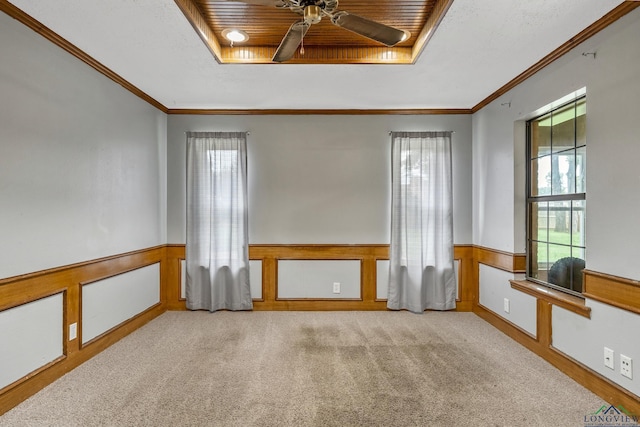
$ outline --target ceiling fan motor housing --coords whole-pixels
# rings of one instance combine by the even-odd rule
[[[304,12],[304,21],[309,24],[315,24],[320,22],[322,17],[321,12],[321,8],[316,5],[310,5],[305,7]]]
[[[299,14],[304,15],[306,11],[309,6],[315,6],[319,8],[319,12],[320,18],[323,13],[331,14],[338,9],[338,0],[281,0],[285,2],[292,11]]]

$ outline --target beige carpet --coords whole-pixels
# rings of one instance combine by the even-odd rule
[[[473,314],[428,312],[420,316],[404,312],[245,312],[241,313],[167,312],[0,417],[0,426],[443,426],[584,426],[584,416],[596,411],[605,402]]]

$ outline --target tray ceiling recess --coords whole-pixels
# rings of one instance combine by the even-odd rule
[[[231,0],[221,1],[199,0],[174,0],[218,63],[283,64],[414,64],[429,40],[454,0],[379,0]],[[396,28],[406,33],[408,37],[392,46],[374,40],[385,26]],[[310,5],[320,7],[320,21],[308,24],[302,42],[298,45],[301,35],[297,33],[304,19],[303,12]],[[239,30],[249,37],[245,42],[231,42],[222,35],[231,30]],[[297,46],[292,56],[292,47],[279,49],[280,44],[291,43]],[[288,54],[283,55],[283,50],[288,50]]]

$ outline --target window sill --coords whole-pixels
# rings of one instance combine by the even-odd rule
[[[510,283],[512,288],[520,291],[568,310],[585,317],[590,318],[591,308],[585,305],[585,300],[581,298],[532,282],[524,280],[511,280]]]

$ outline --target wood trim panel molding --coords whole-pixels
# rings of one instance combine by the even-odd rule
[[[165,296],[167,274],[163,273],[166,256],[166,249],[164,245],[154,247],[22,275],[0,279],[0,311],[20,306],[59,293],[63,293],[63,323],[62,327],[63,337],[62,347],[64,356],[39,368],[0,390],[0,414],[5,412],[125,336],[167,310],[163,301],[113,328],[91,341],[92,346],[81,346],[81,287],[83,283],[89,283],[111,277],[153,264],[160,263],[160,294]],[[69,340],[67,331],[72,323],[77,323],[79,335],[75,339]]]
[[[474,246],[474,260],[479,263],[483,264],[505,271],[513,273],[524,273],[526,270],[526,254],[515,254],[499,250],[478,246]]]
[[[552,341],[551,330],[551,304],[545,301],[538,300],[537,313],[537,339],[525,333],[516,326],[489,310],[479,305],[474,306],[474,313],[511,338],[550,363],[565,374],[603,399],[607,402],[616,406],[621,405],[630,412],[636,414],[640,413],[640,398],[632,393],[564,354],[551,346]]]
[[[584,287],[583,296],[612,306],[632,312],[636,314],[640,314],[640,282],[638,281],[588,270],[584,270]]]
[[[386,310],[386,300],[377,299],[377,260],[389,260],[389,244],[380,244],[378,245],[250,245],[249,256],[251,260],[262,260],[263,272],[262,276],[263,284],[262,294],[263,298],[259,301],[254,301],[254,310],[321,310],[325,311],[338,310]],[[277,295],[277,268],[278,260],[361,260],[361,298],[357,300],[323,299],[307,299],[303,300],[279,299]],[[460,264],[459,291],[460,297],[457,301],[456,311],[471,311],[473,294],[469,289],[472,275],[472,259],[473,253],[472,246],[466,245],[455,245],[454,250],[454,259],[459,260]]]
[[[19,306],[58,293],[63,293],[63,356],[47,364],[0,390],[0,415],[90,358],[167,310],[186,310],[185,301],[180,299],[180,261],[185,259],[185,245],[173,245],[163,245],[24,275],[0,279],[0,311]],[[376,299],[376,261],[388,259],[388,245],[250,245],[250,258],[262,260],[263,278],[263,301],[254,301],[255,310],[386,310],[386,301]],[[533,293],[537,300],[536,337],[529,334],[478,303],[479,282],[478,271],[480,263],[516,273],[520,269],[519,255],[472,245],[455,245],[454,258],[460,262],[460,298],[457,311],[472,311],[512,338],[548,361],[578,382],[612,404],[620,404],[634,413],[640,413],[640,398],[553,348],[552,323],[552,305],[556,304],[583,315],[588,314],[588,308],[583,309],[574,301],[565,301],[561,298]],[[67,331],[71,323],[80,322],[81,284],[112,276],[160,262],[160,302],[91,341],[91,345],[80,347],[80,339],[68,340]],[[336,259],[361,260],[361,300],[277,300],[277,263],[278,259],[309,259],[332,260]],[[637,313],[640,287],[636,281],[585,270],[585,287],[588,297]],[[528,293],[530,289],[516,281],[514,288]]]
[[[377,260],[387,260],[389,256],[389,244],[358,245],[304,244],[297,245],[283,244],[252,244],[249,248],[249,260],[260,260],[262,264],[262,298],[253,300],[255,310],[312,310],[316,311],[349,310],[386,310],[386,300],[377,299]],[[359,260],[361,264],[361,299],[278,299],[277,294],[278,260]],[[473,293],[471,289],[473,245],[455,245],[454,250],[454,258],[460,262],[459,295],[456,311],[472,311]],[[185,301],[179,299],[180,285],[179,261],[186,258],[184,245],[168,245],[167,250],[167,265],[172,266],[169,280],[166,286],[166,306],[168,310],[187,310]]]
[[[161,299],[167,310],[186,310],[186,304],[185,300],[181,298],[181,281],[182,277],[181,266],[181,261],[186,259],[185,249],[185,245],[170,244],[166,246],[166,259],[164,265],[165,269],[163,270],[164,274]]]
[[[263,289],[261,301],[254,301],[254,310],[316,310],[320,311],[361,310],[386,310],[386,301],[376,300],[376,261],[388,259],[389,245],[250,245],[249,252],[249,258],[253,260],[262,260],[263,270],[262,280]],[[360,278],[360,298],[356,300],[350,299],[324,299],[320,298],[306,299],[284,299],[278,298],[278,260],[359,260],[361,269]]]
[[[474,275],[471,287],[475,295],[473,306],[473,312],[519,343],[543,358],[567,375],[611,404],[623,406],[632,413],[640,414],[640,398],[622,387],[561,352],[553,347],[552,306],[557,305],[585,317],[590,318],[591,308],[586,306],[583,299],[537,285],[531,282],[514,280],[510,281],[512,288],[536,297],[536,335],[533,336],[479,303],[479,264],[484,264],[514,273],[522,272],[526,266],[524,255],[474,246]],[[640,287],[639,282],[585,270],[585,283],[590,280],[591,288],[584,287],[591,295],[583,293],[587,298],[592,298],[634,312],[639,306]]]

